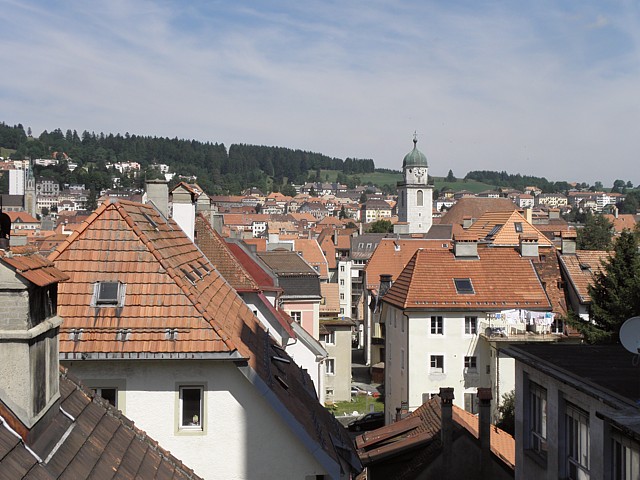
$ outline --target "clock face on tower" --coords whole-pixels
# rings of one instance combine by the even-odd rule
[[[418,181],[421,181],[426,172],[426,169],[419,167],[414,169],[414,174]]]

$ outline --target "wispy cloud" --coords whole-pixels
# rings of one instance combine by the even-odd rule
[[[633,5],[604,9],[600,2],[582,2],[562,9],[553,2],[519,2],[511,6],[498,2],[303,2],[271,1],[250,6],[234,2],[207,2],[203,5],[153,1],[61,2],[57,3],[0,1],[1,32],[0,110],[4,121],[21,122],[37,131],[57,127],[184,137],[228,143],[241,142],[288,146],[323,152],[330,155],[374,158],[379,166],[398,168],[416,129],[421,135],[420,147],[428,156],[434,174],[445,174],[450,167],[458,176],[477,168],[516,171],[559,179],[612,182],[617,177],[640,183],[634,161],[640,142],[637,128],[640,115],[638,56],[638,13]]]

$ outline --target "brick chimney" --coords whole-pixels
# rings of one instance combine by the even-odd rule
[[[462,233],[454,235],[454,254],[456,258],[478,258],[478,242],[477,235],[467,232]]]
[[[492,397],[491,388],[477,388],[477,394],[479,405],[479,436],[481,452],[481,478],[484,480],[492,480],[492,474],[491,445],[490,442],[491,418],[491,403]]]
[[[570,231],[563,231],[561,235],[561,252],[564,256],[564,254],[575,254],[577,246],[577,234],[575,230]]]
[[[441,430],[442,456],[442,473],[441,478],[448,478],[448,474],[452,468],[453,427],[452,408],[454,397],[454,389],[450,387],[440,387],[440,391],[439,395],[441,400]]]

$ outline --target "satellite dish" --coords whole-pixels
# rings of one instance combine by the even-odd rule
[[[620,330],[619,335],[620,340],[624,348],[634,354],[640,354],[640,316],[636,316],[625,321]]]

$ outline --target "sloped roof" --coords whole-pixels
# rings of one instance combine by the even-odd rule
[[[339,285],[336,283],[321,283],[321,290],[322,296],[324,300],[320,305],[319,309],[321,314],[323,313],[328,314],[338,314],[340,310],[339,295]]]
[[[211,226],[202,213],[196,215],[195,228],[196,233],[195,240],[196,244],[221,274],[231,285],[236,291],[256,291],[260,289],[256,282],[236,259],[224,240]]]
[[[294,252],[279,250],[264,252],[258,252],[259,258],[265,262],[272,270],[277,275],[297,275],[295,276],[308,275],[317,276],[318,274],[303,258],[302,256]]]
[[[477,219],[487,212],[512,211],[517,210],[517,206],[510,200],[506,198],[465,197],[459,199],[448,211],[441,219],[440,224],[462,224],[464,217],[468,216],[473,219]]]
[[[392,280],[395,281],[404,268],[419,248],[424,248],[447,249],[451,247],[450,242],[439,240],[415,239],[403,239],[383,238],[368,262],[365,268],[367,283],[367,289],[378,289],[381,274],[388,274],[392,275]]]
[[[319,273],[321,279],[328,279],[329,274],[328,269],[328,262],[319,245],[316,239],[296,239],[294,242],[294,247],[296,251],[300,253],[305,260]]]
[[[454,310],[478,308],[501,310],[510,309],[549,310],[551,306],[530,259],[521,257],[514,249],[500,248],[478,247],[478,259],[457,259],[452,252],[442,250],[420,249],[415,254],[382,300],[403,309],[425,309]],[[470,279],[474,293],[458,293],[453,279]]]
[[[17,275],[34,284],[40,287],[44,287],[56,283],[70,279],[67,275],[59,270],[47,259],[37,254],[19,255],[8,255],[4,250],[0,250],[0,261],[11,268]]]
[[[246,251],[240,244],[228,242],[227,244],[231,252],[236,259],[259,286],[263,290],[270,290],[279,289],[276,285],[275,278],[268,273],[268,266],[262,262],[263,267],[259,264],[261,261],[257,256],[253,256]]]
[[[469,233],[473,233],[482,241],[483,239],[495,246],[515,246],[519,245],[521,235],[529,236],[534,235],[538,237],[538,245],[551,247],[554,244],[534,226],[528,222],[520,213],[516,211],[510,212],[488,212],[484,214],[473,223],[467,230]],[[516,227],[519,223],[519,232]]]
[[[441,451],[442,446],[440,434],[442,421],[441,416],[441,401],[439,396],[434,396],[406,417],[398,421],[375,430],[364,433],[356,438],[356,448],[362,461],[365,466],[390,456],[402,454],[413,449],[417,449],[411,460],[400,465],[395,477],[399,479],[413,478],[432,461]],[[490,446],[492,453],[510,469],[515,469],[515,441],[513,437],[495,426],[490,427]],[[465,431],[479,439],[478,417],[453,405],[452,410],[454,425],[454,430],[457,435]]]
[[[540,249],[538,259],[533,259],[533,264],[535,269],[544,285],[545,290],[552,306],[552,311],[563,316],[567,315],[567,304],[565,294],[565,290],[562,284],[562,276],[560,271],[559,262],[555,249]]]
[[[173,220],[166,221],[150,204],[144,205],[122,200],[105,202],[66,240],[49,256],[55,265],[70,276],[70,281],[60,284],[58,294],[58,312],[65,320],[61,331],[60,352],[71,356],[92,353],[100,353],[116,355],[150,353],[231,353],[237,351],[245,357],[250,352],[231,338],[243,322],[254,317],[230,286]],[[94,283],[112,281],[126,284],[124,307],[91,307]],[[128,341],[118,341],[116,332],[131,329]],[[167,328],[178,329],[177,340],[168,340],[166,333]],[[79,341],[69,339],[69,332],[82,328]]]
[[[119,411],[86,389],[65,370],[61,368],[60,383],[60,406],[44,431],[39,433],[30,449],[43,460],[52,455],[46,462],[39,462],[14,432],[10,431],[0,416],[0,474],[3,478],[20,479],[24,478],[48,480],[63,478],[96,478],[185,479],[200,479],[195,473],[158,444]]]
[[[606,251],[586,250],[579,250],[574,254],[559,254],[559,260],[569,281],[573,288],[580,298],[581,303],[589,303],[591,300],[589,293],[589,286],[593,283],[595,275],[602,270],[602,263],[608,259],[610,253]]]
[[[6,213],[10,218],[12,223],[41,223],[37,219],[32,216],[27,212],[21,211],[22,212],[7,211]]]
[[[615,232],[620,233],[626,229],[632,231],[637,223],[636,216],[632,214],[619,214],[615,216],[611,214],[604,214],[603,216],[612,223]]]

